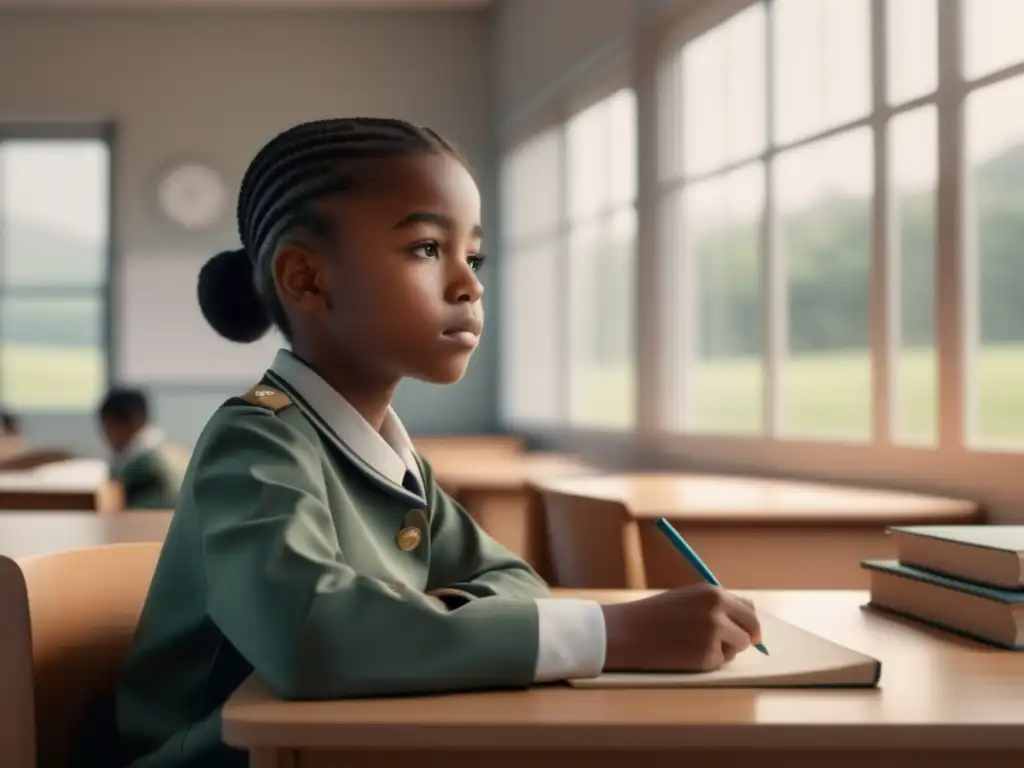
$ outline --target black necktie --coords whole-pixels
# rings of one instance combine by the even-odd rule
[[[423,492],[418,481],[413,474],[407,470],[403,478],[402,483],[403,488],[409,491],[418,497],[422,498]]]

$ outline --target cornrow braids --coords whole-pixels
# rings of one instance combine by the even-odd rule
[[[453,146],[434,131],[402,120],[385,118],[339,118],[302,123],[276,136],[258,152],[243,176],[237,207],[237,221],[242,250],[220,252],[204,265],[199,274],[198,297],[203,316],[218,333],[229,340],[244,343],[256,341],[274,324],[289,338],[291,330],[276,291],[273,270],[273,256],[283,239],[307,234],[320,239],[330,234],[330,223],[322,220],[313,204],[328,196],[350,193],[362,187],[373,172],[367,161],[411,154],[446,152],[466,163]]]

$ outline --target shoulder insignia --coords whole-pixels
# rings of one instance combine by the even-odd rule
[[[250,404],[276,412],[292,404],[291,398],[283,392],[265,385],[258,385],[240,397],[241,399]]]

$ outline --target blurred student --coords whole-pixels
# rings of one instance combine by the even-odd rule
[[[115,389],[108,393],[98,409],[99,424],[105,440],[112,451],[111,478],[122,486],[125,509],[173,509],[178,503],[187,458],[183,456],[180,448],[170,441],[162,431],[150,422],[149,404],[144,393],[133,389]]]
[[[0,436],[7,437],[21,437],[22,433],[20,420],[13,412],[5,410],[0,410]]]
[[[27,450],[26,444],[23,437],[19,418],[11,411],[0,409],[0,470],[15,470],[21,468],[19,465]]]

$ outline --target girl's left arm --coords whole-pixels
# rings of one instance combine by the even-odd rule
[[[599,675],[605,662],[606,636],[603,614],[599,604],[590,600],[553,598],[548,586],[533,568],[483,531],[461,505],[437,487],[428,465],[422,460],[425,489],[431,510],[431,563],[427,587],[429,595],[440,600],[448,611],[457,611],[469,603],[488,598],[509,598],[534,602],[538,613],[538,654],[534,682],[544,682]]]
[[[530,565],[484,531],[461,505],[437,487],[431,481],[433,500],[431,506],[431,561],[428,589],[451,606],[469,599],[495,596],[527,598],[550,597],[549,587]]]

